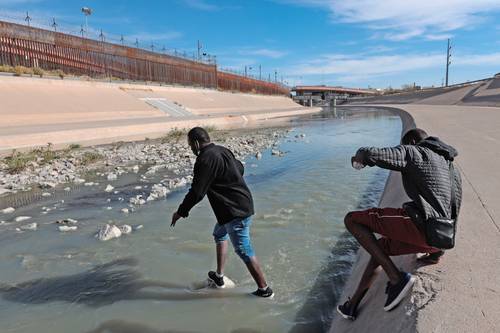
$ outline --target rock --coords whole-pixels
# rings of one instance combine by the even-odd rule
[[[129,213],[129,209],[128,208],[125,208],[121,209],[121,212],[125,214],[128,214]]]
[[[14,212],[15,210],[15,208],[11,207],[10,207],[3,209],[1,212],[4,214],[9,214]]]
[[[110,181],[115,180],[117,179],[117,175],[113,173],[109,173],[107,176],[107,180]]]
[[[106,224],[105,226],[101,227],[95,237],[99,240],[101,241],[105,241],[121,237],[122,233],[120,229],[116,226],[114,225]]]
[[[271,154],[274,155],[280,155],[280,151],[278,150],[272,149]]]
[[[262,157],[262,153],[261,152],[257,152],[256,156],[255,154],[256,159],[260,160]]]
[[[92,186],[97,185],[97,183],[91,182],[87,182],[83,184],[85,185],[83,186]]]
[[[129,199],[129,203],[133,205],[143,205],[147,202],[142,198],[142,195],[138,195],[135,197],[133,197]]]
[[[78,221],[74,219],[68,218],[69,219],[58,220],[54,223],[59,224],[65,225],[69,224],[73,224],[73,225],[78,223]]]
[[[135,186],[134,189],[137,190],[141,190],[142,188],[142,186]]]
[[[29,216],[19,216],[15,218],[16,223],[17,222],[20,222],[25,221],[31,219],[31,217]]]
[[[188,182],[186,178],[181,178],[181,179],[175,182],[174,183],[173,187],[176,188],[182,187],[186,186]]]
[[[65,186],[64,191],[69,192],[71,191],[71,188],[70,187],[66,187]]]
[[[105,192],[110,193],[114,190],[114,187],[109,184],[108,184],[106,188],[105,187]]]
[[[141,223],[140,225],[134,226],[133,230],[134,229],[135,230],[139,230],[143,228],[143,226]]]
[[[56,183],[50,182],[41,182],[40,184],[39,182],[39,187],[43,189],[55,188],[56,187]]]
[[[37,223],[29,223],[31,224],[24,225],[19,227],[20,230],[25,231],[32,231],[37,230],[37,225],[38,227]]]
[[[132,227],[129,225],[125,224],[123,225],[122,225],[118,227],[122,233],[123,234],[130,234],[132,231]]]
[[[4,194],[11,193],[12,191],[8,189],[2,188],[0,188],[0,196]]]
[[[133,172],[138,173],[139,171],[139,167],[140,166],[136,165],[132,167]]]
[[[49,197],[53,194],[47,192],[43,192],[42,195],[42,197]]]
[[[75,231],[77,230],[77,226],[71,226],[61,225],[63,226],[58,226],[59,231],[62,232]]]
[[[85,179],[80,178],[76,178],[72,181],[76,184],[80,184],[85,183]]]
[[[152,189],[149,196],[148,195],[147,201],[153,201],[161,198],[165,198],[170,191],[163,185],[161,184],[156,184],[152,186]]]

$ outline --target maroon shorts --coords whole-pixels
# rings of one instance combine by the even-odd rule
[[[382,236],[378,241],[379,244],[387,255],[393,256],[416,253],[432,253],[440,250],[428,245],[426,242],[425,235],[412,221],[403,209],[399,208],[372,208],[364,211],[355,211],[350,213],[351,220],[356,223],[362,224],[366,226],[372,231]]]

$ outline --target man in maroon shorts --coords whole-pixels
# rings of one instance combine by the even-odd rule
[[[429,137],[422,129],[414,129],[407,132],[402,139],[402,145],[391,148],[360,148],[352,159],[353,168],[360,169],[367,165],[401,172],[404,188],[411,201],[404,204],[402,208],[376,208],[348,213],[345,218],[346,227],[371,257],[357,288],[353,296],[336,309],[343,318],[355,320],[358,305],[374,280],[377,267],[382,266],[389,279],[386,291],[388,297],[383,310],[389,311],[396,307],[410,291],[415,279],[410,273],[399,271],[389,256],[393,256],[416,253],[427,253],[426,260],[435,263],[444,252],[427,244],[423,226],[430,217],[451,217],[452,186],[454,190],[455,203],[458,212],[461,201],[461,175],[449,166],[457,155],[457,150],[434,137]],[[381,235],[379,239],[375,238],[374,233]]]

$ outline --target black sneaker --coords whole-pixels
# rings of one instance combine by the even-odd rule
[[[218,277],[215,271],[209,271],[208,274],[208,278],[215,284],[216,288],[225,288],[225,285],[223,277]]]
[[[272,298],[274,297],[274,293],[272,289],[269,287],[267,287],[266,290],[262,291],[261,289],[257,289],[256,291],[252,293],[252,295],[264,298]]]
[[[396,307],[410,291],[415,281],[415,277],[410,274],[405,272],[401,272],[401,279],[396,285],[392,285],[389,281],[387,284],[386,290],[386,294],[388,294],[386,302],[384,306],[384,311],[389,311]]]
[[[340,305],[337,306],[337,312],[345,319],[352,320],[353,322],[356,318],[356,307],[351,304],[351,302],[350,297],[344,304]]]

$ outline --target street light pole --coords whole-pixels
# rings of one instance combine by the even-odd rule
[[[92,9],[88,7],[82,7],[81,10],[85,17],[85,29],[87,37],[88,39],[88,15],[89,17],[92,13]]]

